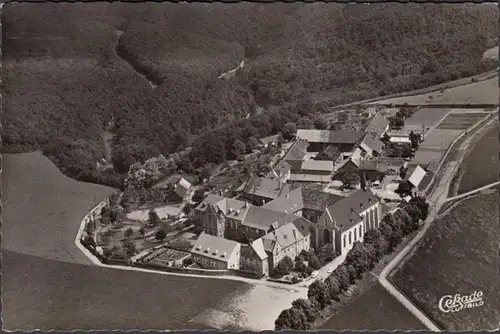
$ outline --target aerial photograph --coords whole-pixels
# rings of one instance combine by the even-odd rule
[[[126,2],[14,3],[1,4],[1,133],[2,331],[134,330],[406,330],[447,331],[500,329],[499,222],[500,183],[499,140],[499,10],[497,4],[376,3],[251,3]]]

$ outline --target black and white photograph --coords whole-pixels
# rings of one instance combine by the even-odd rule
[[[498,3],[212,2],[46,2],[1,3],[1,224],[2,288],[1,327],[3,331],[148,330],[279,331],[283,330],[424,331],[500,330],[499,16]]]

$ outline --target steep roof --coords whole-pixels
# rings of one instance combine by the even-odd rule
[[[344,197],[324,192],[320,190],[305,188],[307,187],[300,187],[287,194],[290,196],[282,196],[262,206],[264,208],[280,212],[290,213],[294,213],[303,209],[308,209],[322,212],[329,206],[343,198]]]
[[[341,152],[336,145],[328,145],[324,150],[317,155],[315,159],[318,160],[329,160],[334,161],[340,156]]]
[[[366,129],[365,128],[365,132],[370,133],[372,133],[379,137],[383,135],[383,133],[389,124],[388,120],[383,114],[379,112],[374,117],[368,125]]]
[[[215,194],[210,194],[195,208],[196,210],[205,211],[208,206],[211,205],[216,204],[226,198]]]
[[[259,229],[267,232],[271,227],[277,228],[287,223],[297,219],[297,216],[264,208],[251,205],[248,210],[242,222],[242,225],[250,227]]]
[[[345,131],[323,130],[317,130],[301,129],[297,131],[297,137],[305,140],[310,143],[319,143],[342,144],[354,144],[361,140],[364,135],[364,132],[356,131]]]
[[[263,240],[270,240],[266,243],[268,244],[268,249],[270,248],[271,253],[274,245],[278,244],[281,248],[285,248],[291,246],[305,237],[301,232],[295,225],[294,223],[289,223],[276,229],[262,237]]]
[[[192,253],[200,255],[221,261],[227,262],[230,256],[240,245],[240,244],[234,241],[219,237],[210,235],[203,232],[198,238],[195,244],[191,250],[191,254]]]
[[[306,154],[309,144],[307,141],[299,139],[290,148],[286,154],[283,160],[287,161],[300,160],[298,161],[303,160]]]
[[[282,159],[275,167],[266,177],[266,178],[271,179],[278,179],[283,176],[290,172],[292,167],[289,163],[283,160]]]
[[[254,241],[250,244],[250,245],[255,252],[259,257],[262,260],[264,260],[268,258],[267,254],[266,253],[262,239],[258,239]]]
[[[375,195],[371,191],[370,189],[365,190],[359,189],[354,192],[350,195],[340,200],[328,207],[325,213],[329,219],[333,219],[337,227],[341,227],[345,230],[350,228],[356,224],[362,219],[359,215],[361,212],[374,205],[378,201]]]
[[[245,215],[247,210],[249,206],[246,202],[234,199],[222,197],[214,194],[210,194],[206,199],[195,208],[200,211],[204,211],[210,206],[214,206],[218,209],[227,217],[237,220],[242,220]]]
[[[419,185],[422,181],[426,174],[425,170],[419,165],[417,165],[415,169],[411,175],[408,180],[413,186],[418,188]]]
[[[384,146],[383,142],[379,139],[375,139],[373,135],[369,134],[367,134],[363,139],[360,145],[363,149],[367,151],[370,150],[368,153],[372,154],[371,150],[372,151],[379,153],[381,152]]]
[[[302,198],[302,188],[297,188],[289,193],[265,204],[261,207],[263,208],[275,211],[287,213],[293,213],[301,210],[304,206]]]
[[[265,198],[274,199],[281,195],[289,192],[291,187],[289,184],[283,184],[277,180],[261,178],[256,176],[252,176],[245,184],[242,190],[243,193],[245,193]]]

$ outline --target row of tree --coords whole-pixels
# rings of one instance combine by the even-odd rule
[[[408,204],[395,212],[384,216],[379,228],[368,230],[363,237],[363,242],[355,242],[353,247],[346,256],[345,262],[334,270],[324,281],[318,280],[310,284],[308,292],[308,299],[299,299],[294,301],[291,308],[283,310],[275,322],[275,330],[286,330],[290,329],[303,330],[310,329],[323,310],[334,301],[340,301],[341,294],[345,292],[375,266],[384,256],[392,252],[401,242],[403,237],[418,229],[420,221],[427,219],[429,206],[422,197],[414,197]]]

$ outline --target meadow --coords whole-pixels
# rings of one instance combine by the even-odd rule
[[[116,190],[108,187],[76,181],[63,175],[51,161],[39,152],[21,154],[3,154],[2,188],[3,192],[2,233],[2,249],[62,261],[89,264],[89,260],[84,256],[74,243],[77,232],[83,218],[88,211]]]
[[[121,329],[127,330],[170,329],[205,329],[211,327],[200,323],[189,322],[195,315],[203,312],[208,308],[217,308],[228,298],[245,292],[249,286],[243,283],[223,280],[170,276],[137,272],[124,271],[69,263],[22,254],[3,249],[2,317],[4,329],[30,331],[35,329],[68,331],[78,329],[85,330],[100,329],[104,330]]]
[[[499,156],[499,127],[498,124],[488,130],[475,145],[464,161],[460,171],[460,183],[458,189],[458,194],[464,193],[478,188],[494,182],[499,181],[500,177],[499,173],[500,169]]]
[[[487,195],[482,195],[463,201],[454,208],[445,216],[439,220],[434,222],[414,253],[391,278],[394,284],[408,296],[437,323],[443,328],[450,331],[465,330],[489,330],[497,327],[500,314],[500,307],[498,297],[499,280],[498,275],[498,241],[500,236],[498,227],[499,211],[498,203],[499,199],[498,192]],[[444,313],[438,310],[438,302],[441,297],[448,294],[470,294],[477,290],[484,293],[484,305],[476,308],[466,309],[456,313]]]
[[[372,287],[325,322],[319,329],[324,330],[378,330],[382,329],[387,330],[426,330],[425,326],[416,318],[402,305],[393,297],[377,282]]]

